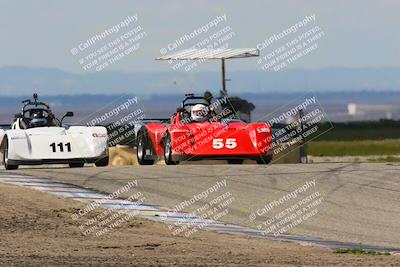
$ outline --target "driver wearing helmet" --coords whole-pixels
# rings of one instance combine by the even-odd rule
[[[191,120],[195,122],[204,122],[210,119],[210,116],[209,109],[206,105],[202,104],[197,104],[193,106],[191,110]]]
[[[30,115],[30,120],[29,125],[31,128],[38,127],[43,127],[48,125],[48,121],[44,114],[43,110],[34,110]]]

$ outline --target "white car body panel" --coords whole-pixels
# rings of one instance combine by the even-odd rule
[[[64,163],[68,163],[68,160],[75,161],[80,159],[86,162],[92,162],[108,156],[108,139],[106,127],[97,126],[93,127],[77,126],[72,126],[68,128],[60,127],[42,127],[20,130],[14,122],[13,129],[9,130],[0,130],[0,143],[1,145],[5,136],[8,138],[8,159],[21,165],[26,164],[36,164],[57,162]]]

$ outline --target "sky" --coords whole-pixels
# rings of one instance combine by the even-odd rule
[[[20,66],[54,68],[76,73],[85,73],[94,69],[84,69],[80,60],[113,40],[120,38],[123,31],[112,33],[85,50],[73,56],[71,49],[76,48],[90,38],[116,25],[128,17],[137,15],[137,20],[124,27],[124,31],[136,28],[145,33],[143,38],[135,43],[140,45],[130,53],[106,67],[107,71],[140,72],[165,71],[172,69],[170,63],[153,60],[161,55],[160,49],[167,47],[180,37],[193,31],[221,16],[226,16],[226,20],[221,22],[206,33],[202,33],[179,47],[174,51],[187,48],[199,41],[209,38],[212,33],[224,29],[229,29],[232,37],[225,43],[232,48],[252,48],[268,38],[315,14],[315,19],[296,33],[292,33],[272,46],[262,50],[260,55],[265,56],[275,49],[297,37],[300,32],[318,26],[323,35],[318,41],[318,47],[313,51],[289,64],[286,69],[301,68],[316,69],[330,67],[371,68],[400,66],[400,19],[398,15],[400,8],[400,1],[378,1],[364,0],[346,1],[342,0],[328,1],[321,0],[315,1],[196,1],[192,0],[180,1],[163,1],[159,0],[147,1],[115,1],[93,0],[78,1],[72,0],[64,1],[44,0],[38,1],[0,0],[0,31],[1,35],[0,66]],[[260,66],[254,58],[233,60],[229,64],[230,70],[259,70]],[[210,71],[219,70],[219,65],[214,62],[205,62],[195,69]]]

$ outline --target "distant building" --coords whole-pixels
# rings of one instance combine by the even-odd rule
[[[363,104],[349,103],[347,107],[348,113],[351,119],[356,120],[367,120],[388,119],[400,118],[400,106],[392,105],[367,104]]]

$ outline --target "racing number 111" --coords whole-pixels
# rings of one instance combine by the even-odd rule
[[[58,144],[54,143],[50,144],[51,149],[52,147],[52,152],[57,152],[57,147],[59,147],[60,152],[64,152],[64,145],[65,147],[67,151],[67,152],[71,152],[71,145],[70,143],[66,143],[65,146],[62,142]]]

